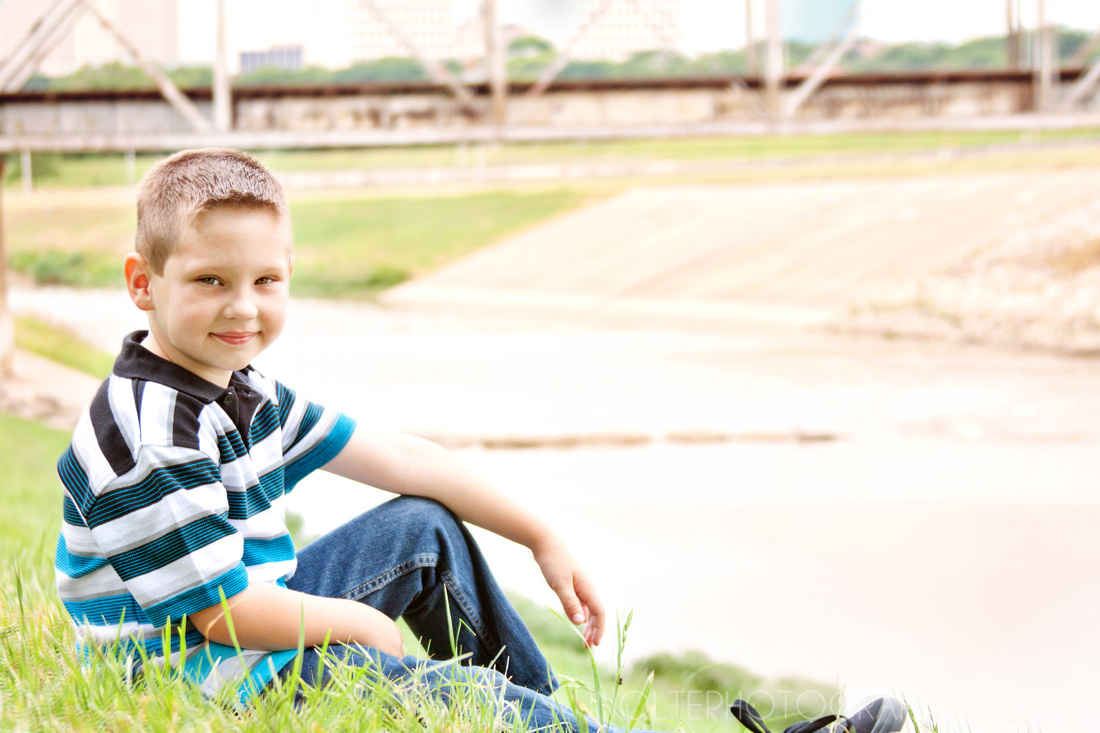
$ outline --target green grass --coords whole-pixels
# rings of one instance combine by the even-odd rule
[[[17,347],[98,378],[104,379],[110,374],[114,360],[113,356],[92,346],[70,331],[29,316],[15,318],[15,342]]]
[[[61,516],[61,489],[55,473],[56,460],[68,445],[67,433],[0,413],[0,498],[6,510],[0,514],[0,728],[4,730],[246,730],[466,730],[485,731],[492,712],[473,694],[451,709],[408,695],[397,696],[386,684],[359,677],[355,670],[345,670],[336,688],[312,697],[307,705],[295,709],[288,689],[271,693],[240,716],[201,697],[194,688],[165,671],[149,674],[143,682],[129,688],[121,682],[122,671],[117,661],[100,659],[98,674],[85,674],[77,657],[70,622],[53,589],[52,558]],[[696,731],[740,729],[720,707],[711,709],[709,718],[698,703],[707,694],[733,698],[758,691],[796,690],[794,696],[813,689],[828,697],[830,690],[798,680],[765,681],[733,665],[719,664],[698,654],[661,655],[616,669],[596,669],[575,631],[552,612],[523,599],[516,599],[518,608],[566,686],[559,695],[595,715],[601,709],[618,724],[626,723],[639,705],[649,672],[654,671],[653,694],[642,707],[638,725],[675,728],[668,720],[679,720]],[[690,694],[697,695],[696,709],[690,706]],[[368,700],[359,699],[365,688],[371,692]]]
[[[555,190],[531,193],[499,191],[426,198],[371,198],[350,194],[337,198],[299,201],[291,205],[295,236],[295,269],[291,291],[299,295],[322,296],[362,295],[371,293],[433,269],[500,238],[582,204],[588,197],[573,190]]]
[[[571,189],[512,192],[495,190],[465,194],[382,198],[363,191],[342,191],[291,198],[296,265],[292,294],[328,297],[365,297],[403,281],[592,199],[594,195]],[[7,245],[11,269],[37,284],[57,284],[81,287],[123,287],[122,259],[132,249],[136,224],[131,194],[71,195],[48,193],[16,200],[6,207]]]

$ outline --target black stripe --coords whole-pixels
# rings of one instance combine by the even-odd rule
[[[90,407],[90,417],[100,450],[116,475],[122,475],[133,469],[136,464],[133,456],[116,422],[110,407],[108,395],[109,380],[101,385]]]
[[[172,418],[172,445],[199,451],[199,414],[205,406],[201,401],[189,395],[182,393],[177,393]]]

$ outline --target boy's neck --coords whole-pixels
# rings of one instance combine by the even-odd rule
[[[199,373],[193,370],[171,358],[167,350],[162,347],[151,329],[140,344],[145,349],[157,356],[184,369],[202,379],[218,386],[224,389],[228,388],[232,376],[232,372],[225,372],[224,377],[220,374],[211,374]]]

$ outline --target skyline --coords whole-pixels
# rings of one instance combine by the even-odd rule
[[[349,52],[337,29],[342,27],[341,18],[350,0],[316,0],[308,7],[295,0],[229,0],[227,9],[229,54],[235,65],[240,51],[259,51],[276,44],[299,43],[306,49],[306,64],[339,65]],[[902,0],[879,0],[876,10],[874,0],[869,0],[872,9],[860,35],[888,43],[941,41],[955,44],[976,37],[1004,34],[1006,27],[1004,0],[924,0],[920,5]],[[703,53],[744,47],[745,37],[745,4],[737,0],[680,0],[685,52]],[[499,10],[502,22],[521,24],[554,42],[560,49],[566,44],[580,22],[580,0],[501,0]],[[180,4],[180,59],[182,63],[208,63],[214,56],[214,0],[192,0]],[[1054,24],[1090,32],[1100,31],[1100,4],[1093,0],[1048,0],[1048,12]],[[452,19],[456,25],[474,13],[479,0],[452,0]],[[1021,13],[1025,28],[1036,23],[1036,1],[1023,0]],[[763,35],[764,9],[762,1],[755,1],[754,17],[757,38]]]

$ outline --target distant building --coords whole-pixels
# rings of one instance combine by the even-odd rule
[[[239,54],[241,74],[246,74],[260,69],[274,68],[286,71],[299,71],[303,66],[303,49],[301,45],[279,45],[263,51],[246,51]]]
[[[178,0],[99,0],[95,6],[135,47],[144,59],[170,66],[179,62]],[[84,12],[77,21],[39,65],[39,72],[53,76],[67,75],[87,65],[100,65],[114,61],[131,62],[130,57],[90,13]],[[0,0],[0,59],[8,57],[31,31],[32,27],[49,11],[53,3],[42,0]]]
[[[455,39],[450,0],[375,0],[375,4],[406,39],[413,43],[421,54],[431,59],[440,60],[451,57]],[[351,52],[354,60],[369,60],[392,56],[409,57],[413,55],[397,34],[371,10],[367,3],[357,2],[351,8]]]
[[[683,40],[679,0],[612,0],[610,5],[577,43],[571,56],[580,60],[598,60],[623,61],[638,52],[655,50],[678,51],[682,50]],[[583,0],[582,24],[586,22],[604,4],[604,0]]]
[[[781,4],[780,17],[781,34],[784,39],[793,40],[816,44],[828,39],[837,30],[838,26],[851,12],[858,0],[786,0]]]

